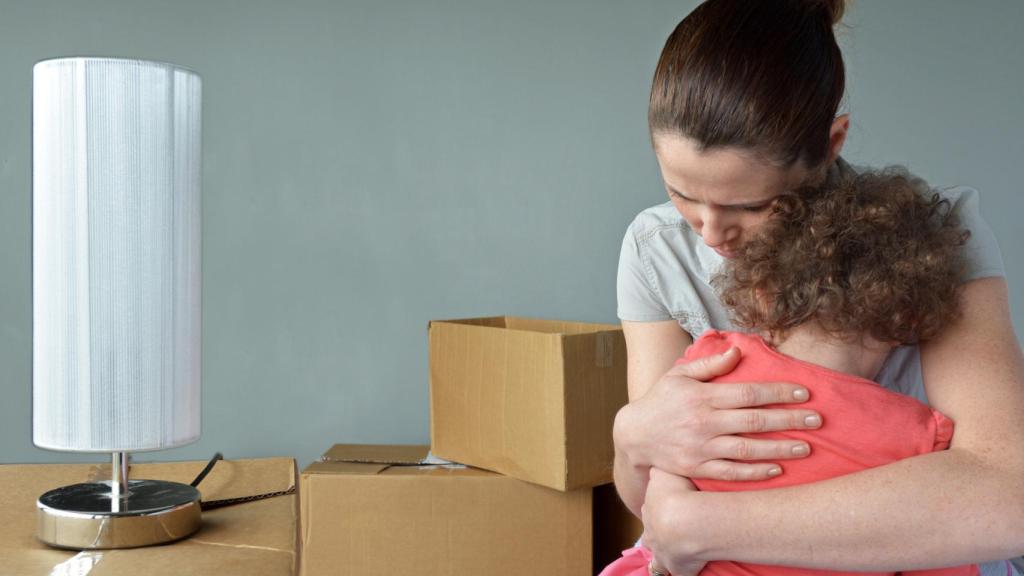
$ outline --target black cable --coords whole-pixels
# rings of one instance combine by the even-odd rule
[[[201,502],[201,509],[205,511],[233,505],[245,503],[281,496],[295,494],[297,489],[293,486],[286,490],[267,493],[249,496]]]
[[[190,485],[193,487],[197,487],[203,479],[207,476],[214,466],[216,462],[223,459],[223,455],[217,451],[205,467],[192,482]]]

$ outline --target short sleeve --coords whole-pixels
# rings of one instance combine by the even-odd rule
[[[952,439],[954,431],[954,424],[952,420],[936,410],[932,410],[932,414],[935,424],[935,434],[934,443],[931,451],[937,451],[944,450],[948,448]]]
[[[637,237],[634,231],[636,221],[627,228],[621,249],[617,277],[617,313],[620,320],[644,322],[671,320],[672,316],[658,296],[646,271]]]
[[[941,196],[952,202],[962,227],[970,231],[970,236],[963,249],[966,268],[964,282],[985,277],[1005,277],[1005,271],[999,247],[993,232],[981,216],[979,206],[979,195],[976,190],[964,187],[957,187],[938,191]]]

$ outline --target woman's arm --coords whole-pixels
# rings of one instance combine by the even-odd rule
[[[658,378],[666,373],[692,342],[692,338],[674,320],[659,322],[642,323],[622,321],[627,350],[627,373],[628,399],[632,402],[644,396]],[[614,476],[616,487],[622,500],[635,516],[641,517],[640,508],[643,502],[649,466],[632,464],[628,455],[619,449],[619,443],[616,437],[616,452],[614,466]],[[621,429],[618,423],[613,431]]]
[[[738,410],[742,408],[774,403],[801,402],[807,399],[807,391],[801,387],[783,383],[755,384],[707,384],[703,381],[730,372],[740,359],[739,350],[733,350],[720,357],[713,357],[673,367],[674,363],[693,340],[675,321],[649,323],[623,322],[628,354],[627,373],[630,403],[618,413],[613,431],[616,449],[614,476],[620,496],[629,509],[639,517],[651,465],[655,465],[683,476],[749,480],[767,478],[776,465],[769,463],[750,464],[724,459],[751,460],[795,458],[806,456],[808,452],[793,451],[795,447],[806,447],[805,443],[794,441],[757,441],[733,435],[742,432],[810,428],[818,426],[806,418],[816,414],[806,410]]]
[[[952,448],[835,479],[785,489],[735,493],[716,493],[652,490],[645,505],[648,529],[656,531],[657,555],[670,567],[692,561],[717,559],[829,569],[885,571],[958,565],[1012,557],[1024,551],[1024,361],[1010,321],[1006,284],[1000,277],[968,282],[962,294],[963,316],[941,337],[922,346],[922,367],[930,403],[957,422]]]
[[[627,379],[629,402],[634,401],[644,396],[657,380],[672,368],[675,363],[683,354],[693,341],[690,335],[684,331],[676,320],[657,322],[637,322],[623,321],[622,325],[628,353],[627,370]]]

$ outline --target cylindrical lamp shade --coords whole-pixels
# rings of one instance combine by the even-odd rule
[[[63,58],[36,63],[33,78],[33,431],[35,446],[55,450],[97,452],[156,450],[179,446],[198,440],[200,430],[201,301],[200,182],[201,79],[192,71],[165,63],[109,58]]]

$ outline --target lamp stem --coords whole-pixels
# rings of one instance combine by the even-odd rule
[[[111,501],[112,511],[116,512],[120,511],[122,501],[128,494],[128,476],[129,468],[127,452],[112,452],[112,459]]]

